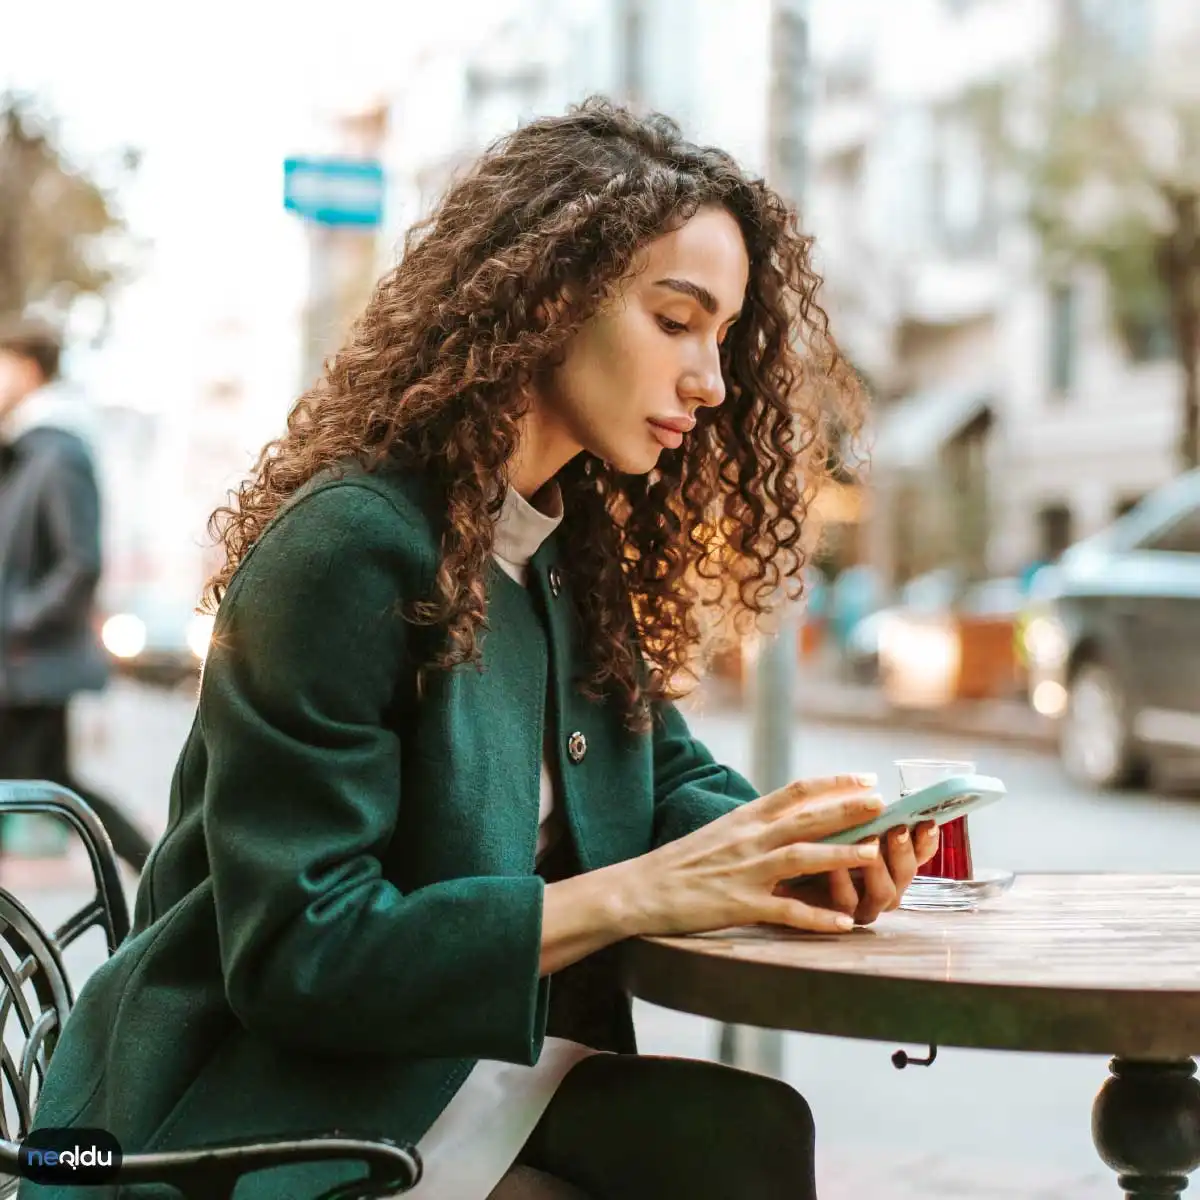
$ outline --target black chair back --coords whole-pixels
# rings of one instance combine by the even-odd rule
[[[130,920],[111,843],[96,816],[76,794],[50,783],[0,781],[0,814],[35,813],[64,819],[80,837],[90,858],[96,893],[50,935],[15,896],[0,885],[0,1199],[7,1200],[16,1194],[19,1144],[28,1133],[46,1071],[74,999],[63,961],[63,950],[95,925],[103,928],[110,955],[129,934]],[[366,1139],[331,1131],[261,1140],[252,1138],[175,1152],[125,1155],[121,1178],[129,1183],[154,1182],[169,1186],[185,1200],[231,1200],[238,1179],[250,1173],[292,1162],[351,1161],[366,1167],[366,1175],[328,1191],[323,1200],[382,1200],[412,1189],[422,1177],[422,1163],[418,1150],[382,1138]]]
[[[110,955],[130,931],[128,911],[112,846],[97,817],[82,799],[64,787],[42,781],[0,781],[0,815],[37,814],[62,819],[78,834],[88,854],[96,890],[91,899],[49,934],[20,900],[0,885],[0,1200],[16,1193],[16,1148],[28,1133],[46,1070],[75,998],[63,962],[63,951],[91,928],[101,926]]]

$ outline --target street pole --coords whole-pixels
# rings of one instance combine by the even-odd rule
[[[377,272],[377,225],[358,222],[348,225],[319,220],[306,221],[309,276],[303,335],[301,392],[310,388],[321,374],[327,357],[336,351],[350,324],[368,298]],[[340,158],[379,161],[386,138],[389,114],[387,105],[381,102],[335,118]]]
[[[335,280],[333,235],[330,227],[315,221],[306,223],[309,275],[303,339],[301,392],[311,388],[321,374],[325,358],[332,348],[332,338],[336,325]]]
[[[800,205],[806,186],[805,130],[808,106],[808,0],[770,0],[770,70],[767,113],[767,176],[770,183],[788,199]],[[774,636],[758,635],[751,672],[752,722],[752,781],[759,792],[770,792],[794,780],[793,750],[797,729],[795,694],[801,618],[795,606],[780,595]],[[780,1031],[723,1025],[720,1033],[719,1060],[778,1078],[783,1072],[783,1040]]]
[[[622,101],[636,110],[644,104],[645,82],[644,57],[645,51],[645,21],[644,0],[622,0],[616,7],[618,52],[619,87]]]

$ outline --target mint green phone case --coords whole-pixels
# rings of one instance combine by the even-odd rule
[[[931,820],[940,825],[1000,800],[1006,793],[1005,784],[998,778],[979,775],[965,775],[945,779],[901,798],[889,805],[878,817],[867,823],[821,839],[826,844],[852,844],[869,837],[879,836],[898,826],[912,827]]]

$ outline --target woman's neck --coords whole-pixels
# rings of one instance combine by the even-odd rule
[[[536,496],[582,448],[570,436],[559,421],[554,420],[536,396],[520,421],[520,435],[509,469],[509,485],[526,500],[538,507]]]

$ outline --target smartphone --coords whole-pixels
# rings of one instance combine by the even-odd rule
[[[886,807],[878,817],[868,822],[821,839],[826,844],[852,844],[870,837],[881,836],[900,826],[912,827],[933,820],[938,826],[998,801],[1006,795],[1006,787],[1000,779],[981,775],[962,775],[941,780],[915,792],[905,795]]]

